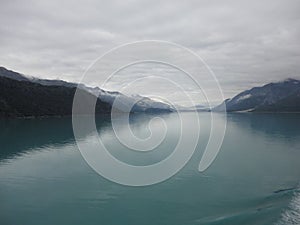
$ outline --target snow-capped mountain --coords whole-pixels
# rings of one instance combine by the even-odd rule
[[[231,99],[228,99],[223,103],[215,108],[214,107],[214,111],[218,111],[222,105],[226,104],[226,110],[229,112],[240,111],[257,112],[261,112],[265,111],[268,112],[272,111],[277,112],[291,112],[300,111],[300,81],[295,79],[288,79],[281,82],[274,83],[270,83],[261,87],[255,87],[249,90],[242,92]]]
[[[174,109],[168,104],[152,100],[152,99],[138,95],[131,96],[127,96],[119,92],[109,91],[104,90],[97,87],[89,87],[83,84],[72,83],[61,80],[57,80],[41,79],[24,75],[7,69],[3,67],[0,67],[0,77],[4,77],[15,80],[20,81],[25,81],[39,84],[45,86],[59,86],[71,88],[79,88],[92,94],[96,96],[103,102],[110,103],[108,104],[112,105],[117,97],[119,99],[118,104],[114,104],[120,111],[143,112],[147,112],[166,111],[170,112]],[[129,108],[128,106],[133,106]]]

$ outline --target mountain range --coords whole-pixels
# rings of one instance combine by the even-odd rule
[[[111,112],[112,107],[116,107],[117,111],[134,113],[143,112],[170,112],[177,111],[174,107],[163,102],[156,101],[150,98],[138,95],[127,96],[119,92],[102,90],[98,87],[89,87],[83,84],[72,83],[61,80],[56,80],[40,79],[28,76],[0,67],[0,116],[24,117],[57,116],[71,115],[74,95],[77,88],[81,92],[85,102],[90,103],[96,102],[95,112],[99,114],[107,114]],[[177,110],[181,111],[192,111],[196,109],[198,111],[221,111],[225,106],[227,112],[300,112],[300,81],[295,79],[288,79],[283,81],[275,83],[270,83],[260,87],[255,87],[249,90],[244,91],[230,99],[226,99],[223,103],[211,109],[202,105],[198,105],[194,107],[188,107],[176,106]],[[120,104],[115,105],[113,104],[116,98],[120,99]],[[86,114],[88,112],[83,111],[78,113]]]
[[[167,104],[153,100],[149,98],[138,95],[131,96],[127,96],[119,92],[112,92],[103,90],[97,87],[87,87],[86,85],[68,82],[61,80],[55,80],[39,79],[34,77],[30,77],[7,69],[3,67],[0,67],[0,116],[24,117],[55,116],[71,115],[74,95],[77,87],[83,96],[86,102],[97,102],[95,112],[98,113],[110,113],[114,100],[118,97],[122,104],[113,105],[121,112],[128,111],[128,105],[134,105],[130,110],[131,113],[144,112],[172,112],[173,108]],[[83,111],[82,114],[88,113]]]
[[[230,99],[225,100],[222,104],[214,108],[213,107],[213,111],[219,111],[225,104],[227,112],[300,112],[300,81],[295,79],[287,79],[280,82],[274,83],[270,83],[260,87],[255,87],[249,90],[244,91],[234,97]]]

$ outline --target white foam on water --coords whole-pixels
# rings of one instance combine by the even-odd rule
[[[289,205],[288,209],[286,210],[282,213],[280,221],[276,224],[279,225],[300,225],[300,189],[298,189],[295,193],[293,198]]]

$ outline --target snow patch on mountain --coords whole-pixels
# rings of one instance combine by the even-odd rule
[[[241,101],[246,99],[251,98],[252,95],[251,94],[247,94],[243,96],[241,96],[235,101]]]

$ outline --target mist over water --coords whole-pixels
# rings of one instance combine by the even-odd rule
[[[78,149],[73,135],[71,118],[56,118],[25,120],[17,119],[0,120],[0,214],[1,224],[29,225],[36,224],[137,224],[143,225],[166,224],[174,225],[205,224],[292,224],[299,220],[300,142],[300,114],[228,114],[225,138],[220,152],[213,164],[203,173],[198,172],[198,166],[209,137],[210,127],[210,115],[206,113],[199,113],[201,131],[198,145],[193,157],[179,173],[162,183],[145,187],[127,187],[109,181],[95,173],[83,159]],[[99,138],[103,140],[111,154],[118,159],[133,165],[146,165],[158,162],[171,154],[180,134],[178,114],[173,113],[160,115],[169,127],[165,140],[155,151],[141,152],[131,151],[121,144],[114,135],[109,117],[96,117]],[[130,121],[132,132],[142,139],[149,135],[148,122],[154,115],[140,114],[131,116]],[[80,140],[87,143],[95,137],[87,131]],[[189,113],[183,113],[184,118],[191,123]],[[152,132],[162,127],[154,124]],[[221,114],[217,120],[225,119]]]

